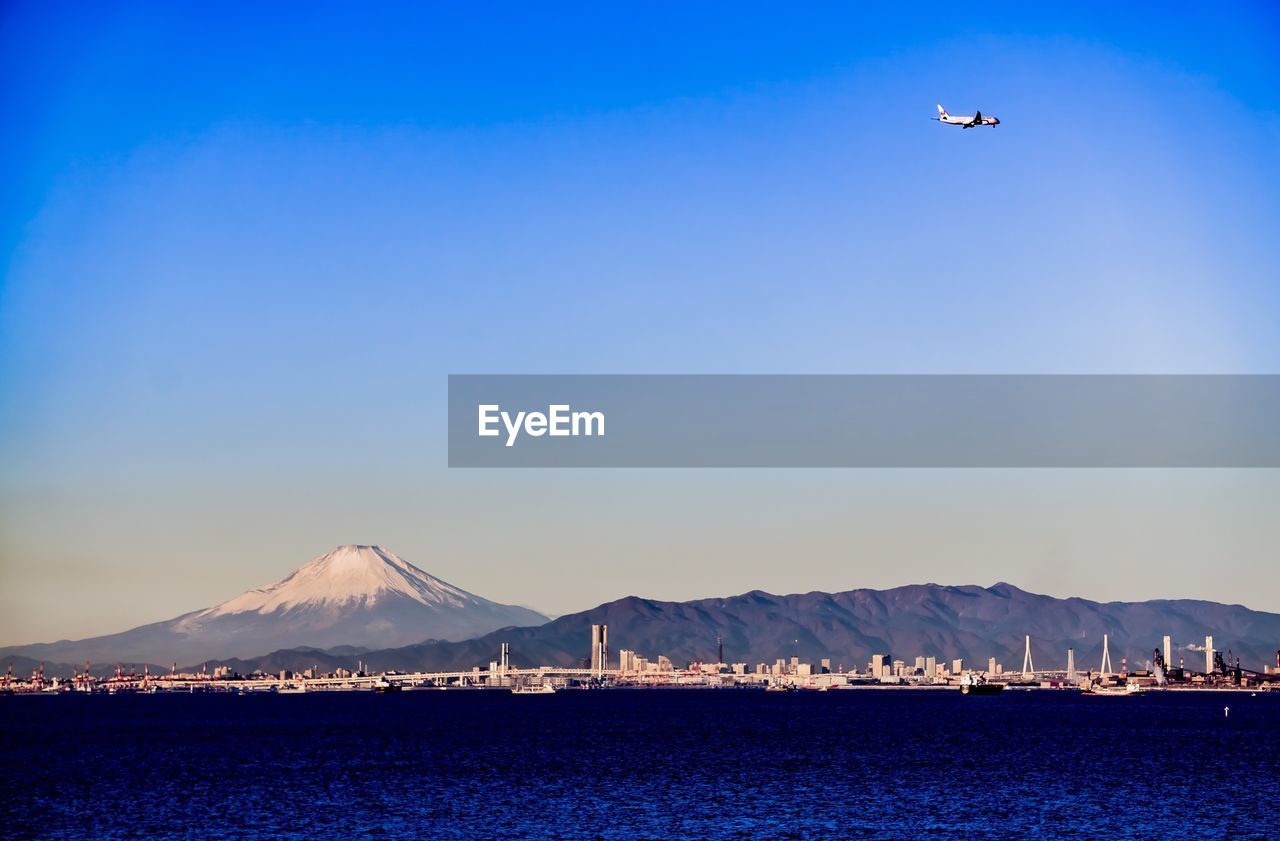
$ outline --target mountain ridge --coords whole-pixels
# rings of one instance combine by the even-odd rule
[[[296,656],[284,648],[256,658],[219,661],[242,671],[260,668],[352,667],[360,663],[373,670],[460,670],[495,660],[501,642],[510,643],[513,664],[572,666],[588,655],[590,624],[608,624],[612,652],[625,648],[654,660],[661,653],[678,664],[695,659],[715,661],[717,636],[723,638],[727,660],[752,665],[795,655],[812,662],[827,658],[847,668],[862,668],[874,653],[884,653],[910,662],[916,655],[962,660],[982,668],[992,656],[1009,668],[1020,667],[1025,636],[1031,635],[1034,659],[1041,668],[1065,666],[1067,648],[1074,648],[1078,667],[1085,671],[1101,659],[1102,635],[1108,633],[1113,660],[1127,657],[1134,666],[1147,662],[1166,634],[1173,636],[1175,658],[1199,668],[1205,635],[1215,635],[1216,648],[1239,655],[1247,669],[1273,665],[1280,645],[1280,615],[1203,600],[1165,599],[1134,602],[1098,602],[1078,597],[1059,598],[1023,590],[1005,581],[992,585],[906,585],[885,590],[859,589],[830,593],[819,591],[778,596],[758,589],[732,596],[677,602],[629,596],[534,627],[506,628],[469,641],[429,641],[344,657],[316,651]]]
[[[346,544],[307,562],[279,580],[250,590],[216,605],[116,633],[87,638],[0,648],[0,657],[17,656],[62,663],[98,662],[183,663],[220,657],[247,657],[284,647],[312,646],[324,649],[339,646],[384,648],[432,639],[465,640],[503,627],[544,623],[547,617],[531,609],[493,602],[438,579],[387,550],[373,545]]]
[[[347,639],[332,644],[278,645],[268,637],[256,651],[178,660],[183,666],[227,665],[238,671],[366,666],[374,670],[463,670],[495,660],[501,642],[510,643],[513,664],[574,666],[588,655],[590,624],[609,624],[611,651],[627,648],[653,660],[662,653],[678,664],[692,660],[715,660],[717,636],[723,638],[727,660],[753,665],[795,655],[813,662],[826,658],[847,669],[863,667],[873,653],[882,653],[911,662],[916,655],[965,660],[971,666],[984,667],[991,656],[1010,668],[1020,667],[1024,637],[1030,635],[1037,666],[1065,666],[1066,648],[1074,648],[1078,668],[1087,669],[1100,659],[1102,634],[1109,634],[1113,660],[1127,657],[1134,666],[1147,662],[1166,633],[1174,638],[1175,662],[1182,657],[1193,667],[1202,661],[1204,636],[1213,634],[1218,649],[1239,655],[1247,668],[1274,664],[1274,652],[1280,648],[1280,615],[1196,598],[1101,602],[1074,596],[1062,598],[1027,591],[1002,580],[989,586],[914,584],[880,590],[861,588],[831,593],[817,590],[781,595],[757,589],[731,596],[671,601],[631,595],[551,620],[529,624],[511,623],[468,638],[448,640],[430,634],[381,647]],[[50,674],[58,672],[58,660],[78,664],[86,658],[59,658],[26,647],[0,648],[0,657],[36,656],[50,663]],[[88,658],[94,662],[168,663],[154,658],[127,658],[116,652]],[[253,589],[262,609],[273,603],[266,587]],[[169,623],[216,611],[216,607],[180,616]]]

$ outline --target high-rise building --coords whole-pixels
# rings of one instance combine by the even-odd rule
[[[608,668],[608,655],[607,624],[592,624],[591,629],[592,644],[591,653],[591,669],[597,673]]]
[[[951,670],[952,674],[957,675],[961,674],[963,671],[963,658],[957,658],[951,662]]]
[[[623,649],[619,651],[619,663],[618,667],[620,671],[627,673],[637,671],[636,664],[636,654],[632,651]]]
[[[891,656],[887,654],[874,654],[870,665],[872,677],[879,678],[889,677],[892,673],[891,668]]]
[[[937,664],[936,657],[926,657],[924,671],[925,677],[930,681],[935,679],[937,671]]]
[[[1205,652],[1206,660],[1205,673],[1213,673],[1214,669],[1214,641],[1212,636],[1206,636],[1205,641]]]
[[[1171,638],[1168,634],[1163,637],[1163,652],[1164,664],[1166,671],[1172,668],[1172,660],[1171,653],[1172,649],[1171,644]]]

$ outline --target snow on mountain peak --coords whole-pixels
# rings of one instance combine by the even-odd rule
[[[403,596],[428,606],[447,606],[456,607],[483,602],[480,598],[429,575],[391,552],[374,545],[344,545],[305,564],[286,577],[270,585],[254,589],[201,613],[201,619],[222,615],[250,612],[265,614],[302,607],[334,607],[359,603],[371,605],[388,596]]]

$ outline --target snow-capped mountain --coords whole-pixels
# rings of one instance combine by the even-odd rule
[[[426,606],[452,608],[494,604],[438,579],[378,546],[345,545],[313,560],[279,581],[265,587],[252,590],[219,605],[183,618],[182,627],[198,630],[219,617],[247,613],[269,614],[279,611],[312,610],[346,610],[353,606],[370,607],[402,596]]]
[[[261,655],[280,648],[351,646],[365,648],[386,648],[434,639],[455,641],[473,638],[504,627],[540,625],[548,618],[530,609],[493,602],[442,581],[379,546],[345,545],[313,560],[273,584],[248,591],[219,605],[120,633],[82,640],[13,647],[0,650],[0,655],[15,654],[57,662],[134,662],[190,664],[205,659]]]

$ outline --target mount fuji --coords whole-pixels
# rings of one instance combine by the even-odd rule
[[[188,664],[206,659],[260,655],[280,648],[349,646],[357,648],[386,648],[434,640],[459,641],[473,638],[504,627],[541,625],[548,617],[530,609],[492,602],[436,578],[379,546],[344,545],[305,564],[279,581],[247,592],[215,606],[120,633],[80,640],[0,648],[0,656],[19,655],[39,660],[75,664],[84,661]]]

